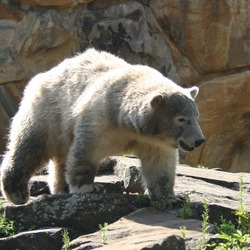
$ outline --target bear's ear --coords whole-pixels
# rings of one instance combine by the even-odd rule
[[[163,96],[159,94],[159,95],[154,96],[151,101],[150,103],[153,109],[158,109],[156,108],[160,107],[163,102],[164,99]]]
[[[194,86],[188,89],[193,99],[195,99],[198,94],[199,90],[200,89],[196,86]]]

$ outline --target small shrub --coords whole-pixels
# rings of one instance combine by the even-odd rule
[[[164,210],[171,205],[171,200],[168,198],[166,197],[159,200],[155,201],[152,201],[152,205],[154,209],[160,210]]]
[[[63,241],[63,248],[61,249],[66,250],[70,250],[70,239],[68,230],[64,229],[62,233]]]
[[[196,168],[204,169],[208,169],[208,167],[206,167],[202,164],[198,164],[197,163]]]
[[[203,202],[203,206],[202,223],[202,238],[198,245],[198,249],[201,250],[205,250],[207,247],[207,242],[209,238],[208,230],[209,228],[209,218],[208,203],[206,199],[204,197]]]
[[[216,250],[229,250],[227,249],[234,250],[249,250],[249,246],[247,246],[247,242],[249,238],[249,234],[244,234],[239,230],[238,230],[234,233],[229,235],[229,234],[222,233],[217,237],[225,242],[220,242],[217,246],[216,244],[214,245]]]
[[[141,193],[136,196],[136,201],[139,207],[140,207],[144,206],[142,205],[145,204],[147,199],[146,198],[144,194]]]
[[[189,193],[185,193],[183,195],[184,197],[184,201],[181,208],[179,209],[179,213],[180,217],[184,219],[188,219],[192,217],[192,205],[190,200]]]
[[[249,234],[250,232],[250,213],[246,211],[245,206],[244,208],[243,197],[243,178],[241,174],[240,178],[239,187],[239,205],[238,210],[235,211],[235,215],[237,216],[238,228],[243,234]]]
[[[6,237],[11,236],[15,234],[15,230],[14,221],[10,221],[4,218],[3,215],[3,206],[2,208],[3,203],[0,203],[0,237]]]
[[[216,231],[219,233],[229,234],[229,235],[234,233],[235,231],[236,233],[236,227],[231,220],[228,220],[228,221],[222,216],[221,215],[220,221],[220,225],[216,227]]]
[[[221,224],[216,228],[219,234],[218,238],[223,241],[218,243],[213,242],[212,244],[207,244],[208,247],[218,250],[249,250],[250,248],[250,242],[249,244],[250,236],[250,215],[245,209],[243,201],[243,179],[241,175],[239,184],[239,205],[238,210],[236,210],[234,214],[235,214],[237,218],[237,222],[238,222],[236,226],[230,221],[225,220],[222,216],[221,220]]]
[[[184,225],[180,227],[181,236],[185,239],[186,237],[186,232],[187,230],[185,226]]]
[[[101,239],[103,244],[107,244],[108,237],[107,233],[108,235],[108,223],[106,222],[105,221],[103,225],[99,224],[100,233],[101,235]]]
[[[170,196],[165,196],[167,197],[162,197],[161,199],[154,201],[152,201],[152,205],[154,209],[160,210],[164,210],[168,208],[172,204],[173,200]],[[170,185],[167,183],[165,187],[164,187],[167,195],[168,193],[169,195],[170,189]]]

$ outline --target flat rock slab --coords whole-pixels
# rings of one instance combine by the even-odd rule
[[[156,250],[172,250],[176,249],[181,250],[185,250],[185,242],[181,235],[180,226],[186,226],[187,230],[187,237],[198,238],[202,237],[201,226],[201,221],[190,219],[184,220],[172,213],[164,211],[157,211],[152,208],[144,208],[122,218],[118,221],[108,226],[106,234],[107,238],[106,242],[102,242],[100,231],[95,233],[79,237],[71,242],[70,245],[71,249],[79,250],[88,249],[96,249],[115,250],[119,249],[134,250],[151,249]]]
[[[177,175],[182,176],[193,177],[191,178],[203,180],[209,183],[215,184],[221,186],[236,190],[239,190],[239,184],[240,178],[242,175],[244,189],[245,189],[250,192],[250,173],[231,173],[223,171],[219,171],[214,169],[207,169],[197,168],[191,167],[187,165],[179,164],[176,171]]]
[[[124,181],[120,179],[120,178],[113,174],[103,174],[103,175],[95,177],[95,182],[103,185],[105,188],[106,193],[115,193],[122,194],[125,190],[124,185]]]
[[[102,174],[101,176],[99,175],[95,177],[95,182],[102,184],[104,186],[107,193],[118,193],[122,194],[125,190],[124,186],[124,182],[118,176],[111,174]],[[50,191],[48,185],[48,175],[37,175],[32,177],[29,183],[31,196],[37,196],[43,194],[50,194]]]
[[[205,199],[208,204],[210,220],[211,224],[220,221],[222,214],[225,219],[231,220],[235,220],[235,216],[232,212],[239,208],[239,203],[240,195],[238,190],[227,188],[226,187],[210,183],[200,179],[186,176],[178,176],[176,179],[175,192],[179,195],[185,193],[189,194],[189,197],[193,205],[193,216],[194,218],[202,220],[201,216],[203,212],[203,203]],[[243,202],[245,206],[245,210],[250,212],[250,207],[247,205],[250,204],[250,193],[244,190],[243,197]],[[217,171],[210,170],[203,170],[204,172],[209,171],[209,174],[217,175]],[[240,184],[236,182],[237,186]]]
[[[68,194],[66,195],[45,195],[33,200],[26,204],[17,206],[8,204],[4,205],[5,217],[9,220],[13,220],[20,231],[28,230],[35,225],[36,228],[47,227],[63,227],[70,228],[77,233],[88,233],[96,231],[100,223],[106,222],[111,223],[132,212],[136,209],[134,204],[135,200],[134,196],[114,194]]]
[[[50,194],[50,192],[49,187],[47,182],[48,180],[48,176],[46,175],[36,175],[34,176],[33,176],[29,183],[30,189],[30,195],[33,196],[37,196],[43,194]]]
[[[63,228],[52,228],[50,229],[44,229],[25,232],[9,237],[3,238],[0,239],[0,249],[5,250],[53,250],[62,249],[63,243],[63,239],[62,235],[63,231]]]
[[[188,165],[178,164],[176,172],[176,176],[175,191],[177,195],[181,195],[185,193],[189,194],[190,199],[193,204],[194,208],[193,216],[197,219],[202,219],[201,216],[203,211],[203,207],[202,203],[205,198],[209,205],[210,219],[212,223],[218,222],[222,214],[227,219],[233,220],[236,218],[231,211],[238,209],[240,196],[239,193],[240,178],[242,175],[243,181],[243,201],[245,205],[250,203],[250,173],[231,173],[220,171],[213,169],[195,168],[187,166]],[[141,163],[139,159],[126,157],[113,157],[113,160],[116,159],[116,164],[114,167],[114,173],[116,174],[124,181],[126,189],[140,185],[142,181],[141,170]],[[136,181],[133,183],[131,176],[136,176]],[[250,210],[249,206],[245,206],[246,210]],[[136,189],[140,192],[140,187]]]

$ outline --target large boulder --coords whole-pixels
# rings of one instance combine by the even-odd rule
[[[4,249],[13,250],[17,249],[20,250],[28,250],[26,249],[33,250],[52,250],[50,249],[57,250],[62,249],[63,243],[63,239],[62,235],[65,229],[61,228],[46,228],[48,229],[33,230],[24,232],[13,236],[0,239],[0,248],[4,250]]]
[[[28,230],[35,225],[36,228],[47,227],[65,227],[70,228],[76,232],[88,233],[93,232],[98,229],[98,225],[105,222],[111,223],[135,210],[135,201],[132,197],[116,194],[86,194],[82,195],[76,194],[70,194],[66,195],[48,195],[37,198],[24,205],[17,206],[11,205],[5,205],[5,217],[15,222],[15,226],[21,231]]]

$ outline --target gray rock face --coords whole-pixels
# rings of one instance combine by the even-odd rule
[[[34,230],[32,231],[20,233],[14,236],[1,239],[0,240],[0,247],[1,249],[16,250],[16,249],[21,250],[36,250],[40,249],[42,250],[61,249],[63,245],[62,234],[64,229],[60,228],[55,228],[51,229],[47,228],[47,229]]]
[[[140,159],[136,158],[115,157],[117,162],[116,161],[116,165],[114,168],[114,174],[123,180],[125,189],[125,191],[129,193],[130,192],[134,193],[138,192],[140,193],[144,193],[144,189],[140,164]],[[129,163],[129,168],[128,166]]]
[[[146,249],[163,249],[172,250],[174,249],[185,250],[185,244],[184,240],[180,235],[180,226],[189,224],[188,225],[190,236],[201,236],[201,232],[196,230],[196,228],[200,228],[200,221],[194,220],[184,220],[179,218],[175,215],[167,212],[157,211],[150,208],[146,208],[137,211],[129,215],[124,217],[115,223],[107,227],[107,239],[104,245],[102,242],[100,232],[95,233],[80,237],[72,241],[70,245],[72,249],[92,249],[92,245],[99,249],[108,249],[112,250],[119,249],[139,250]]]
[[[89,11],[77,11],[75,22],[77,33],[79,36],[79,42],[80,50],[82,50],[89,46],[93,46],[102,50],[109,51],[126,59],[131,63],[136,64],[145,64],[157,69],[174,81],[179,83],[179,76],[172,60],[172,54],[168,45],[161,34],[151,10],[147,6],[135,1],[128,1],[124,3],[112,5],[104,9],[97,10],[93,12]]]
[[[28,230],[35,225],[37,228],[46,227],[62,227],[71,228],[77,232],[88,233],[92,232],[98,229],[98,225],[106,221],[106,222],[110,223],[135,210],[135,206],[129,196],[114,194],[86,194],[82,195],[74,194],[69,194],[67,195],[58,195],[56,196],[48,195],[40,197],[24,205],[14,206],[9,205],[5,207],[5,216],[10,220],[15,221],[15,225],[21,230]]]

